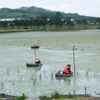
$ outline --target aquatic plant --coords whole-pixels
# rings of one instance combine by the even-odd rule
[[[86,74],[87,77],[89,73],[89,69],[87,69]]]
[[[49,95],[51,96],[49,97],[54,98],[61,98],[62,97],[60,93],[56,91],[55,91]]]
[[[15,99],[16,100],[26,100],[28,98],[25,94],[21,94],[23,95]]]
[[[50,78],[51,76],[51,82],[53,79],[53,73],[51,73]]]
[[[42,99],[40,100],[48,100],[49,96],[48,96],[44,93],[45,94],[38,97]]]
[[[67,97],[68,98],[75,98],[75,100],[77,99],[76,95],[75,94],[76,90],[73,90],[73,94],[70,93],[70,89]]]
[[[35,85],[37,80],[37,79],[38,78],[34,77],[33,73],[30,77],[30,79],[33,83],[33,85]]]
[[[76,96],[70,93],[69,92],[67,97],[70,98],[74,98]]]
[[[4,88],[4,83],[2,81],[0,86],[2,87],[0,88]]]
[[[48,96],[44,93],[45,94],[38,97],[42,100],[47,100],[56,99],[63,100],[62,96],[61,95],[61,94],[56,91],[54,91],[54,92],[49,95],[51,96]]]

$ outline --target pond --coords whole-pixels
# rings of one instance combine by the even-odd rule
[[[26,95],[30,97],[37,97],[44,94],[48,95],[53,92],[57,91],[63,94],[73,93],[80,94],[84,94],[85,92],[85,87],[87,93],[95,96],[95,92],[100,93],[100,30],[81,30],[79,31],[55,32],[24,32],[14,33],[0,34],[0,93],[4,93],[9,94],[20,96],[22,94],[21,91],[24,88],[26,91]],[[55,74],[58,70],[62,70],[67,64],[71,64],[71,70],[74,71],[73,56],[73,46],[75,46],[75,68],[76,75],[71,77],[63,78],[59,79],[55,78]],[[28,68],[26,67],[26,63],[33,63],[35,58],[34,51],[31,47],[33,43],[37,43],[40,45],[40,49],[36,49],[36,56],[40,58],[43,64],[43,66],[42,67],[34,68]]]

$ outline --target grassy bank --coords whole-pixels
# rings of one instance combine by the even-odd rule
[[[55,91],[56,92],[51,93],[50,96],[51,97],[49,97],[45,95],[43,95],[39,97],[40,99],[41,100],[99,100],[100,98],[98,97],[94,97],[87,94],[77,94],[79,95],[75,94],[70,94],[70,93],[67,95],[63,95]]]
[[[31,99],[27,97],[27,96],[23,94],[22,96],[15,98],[15,100],[100,100],[100,97],[95,97],[85,94],[74,95],[69,93],[68,95],[62,95],[55,91],[56,92],[51,93],[49,96],[45,95],[45,94],[40,96],[36,98],[32,97],[34,98],[31,97]]]
[[[0,28],[0,33],[5,33],[18,32],[23,32],[36,31],[63,31],[76,30],[80,30],[93,29],[100,29],[100,26],[98,25],[84,25],[86,26],[82,25],[75,25],[74,27],[70,26],[68,26],[64,25],[60,27],[56,27],[54,26],[50,27],[48,24],[46,27],[45,25],[45,28],[41,26],[40,25],[39,29],[35,26],[29,26],[26,30],[23,26],[19,27],[15,27],[13,28],[9,27],[4,29],[5,28]]]

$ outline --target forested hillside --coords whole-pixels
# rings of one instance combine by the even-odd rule
[[[56,11],[47,10],[47,9],[40,8],[33,6],[29,7],[22,7],[18,9],[3,8],[0,9],[0,18],[28,18],[32,17],[33,18],[37,16],[38,14],[38,16],[42,16],[46,15],[48,19],[49,18],[50,18],[56,14]],[[60,12],[62,17],[63,18],[70,17],[74,19],[75,20],[87,19],[94,20],[95,18],[96,17],[86,16],[80,15],[77,13],[68,13]]]

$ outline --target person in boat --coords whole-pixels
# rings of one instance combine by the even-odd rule
[[[72,66],[69,64],[65,66],[63,70],[63,74],[70,74],[71,72],[70,67]]]
[[[37,46],[35,42],[33,45],[35,48]]]
[[[35,64],[40,64],[41,63],[40,58],[35,58]]]

